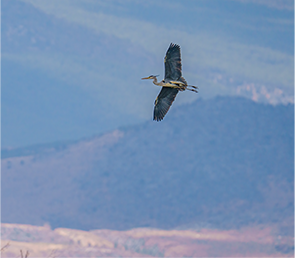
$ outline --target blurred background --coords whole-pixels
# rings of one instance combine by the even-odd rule
[[[52,228],[65,227],[84,230],[97,229],[125,230],[140,227],[198,230],[202,228],[223,230],[236,229],[250,225],[271,226],[273,234],[293,239],[294,193],[294,6],[293,0],[163,0],[159,1],[119,0],[3,0],[1,4],[2,60],[1,68],[2,120],[2,222],[38,225],[49,224]],[[183,75],[189,84],[199,86],[199,93],[181,92],[163,121],[158,123],[152,121],[153,104],[160,88],[140,78],[153,74],[164,76],[164,55],[171,42],[181,45]],[[282,244],[273,242],[273,252],[292,254],[295,247],[291,244]]]

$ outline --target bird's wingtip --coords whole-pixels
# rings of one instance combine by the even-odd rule
[[[172,48],[180,48],[180,46],[178,44],[171,42],[169,47]]]

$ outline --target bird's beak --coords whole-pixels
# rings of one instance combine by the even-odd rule
[[[143,80],[146,79],[150,79],[150,77],[149,77],[140,78]]]

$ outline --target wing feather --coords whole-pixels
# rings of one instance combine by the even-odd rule
[[[171,43],[166,53],[165,60],[164,58],[165,68],[165,80],[179,80],[179,79],[182,75],[181,55],[180,52],[180,46],[176,44]]]
[[[163,86],[158,96],[155,101],[154,113],[154,117],[153,120],[160,121],[162,120],[168,111],[174,100],[179,90],[174,88],[164,87]]]

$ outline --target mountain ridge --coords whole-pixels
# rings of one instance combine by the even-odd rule
[[[167,229],[189,225],[210,225],[215,228],[235,228],[258,222],[269,223],[279,220],[287,220],[293,216],[294,201],[293,170],[294,164],[293,105],[281,105],[275,106],[260,104],[242,98],[221,97],[210,100],[201,100],[170,110],[164,121],[157,123],[151,121],[135,126],[120,128],[103,136],[90,138],[67,146],[63,149],[47,151],[32,155],[6,158],[2,160],[2,222],[42,225],[46,222],[55,227],[65,227],[81,229],[104,228],[122,230],[137,227],[153,227]],[[17,213],[18,209],[25,210],[23,214]]]

